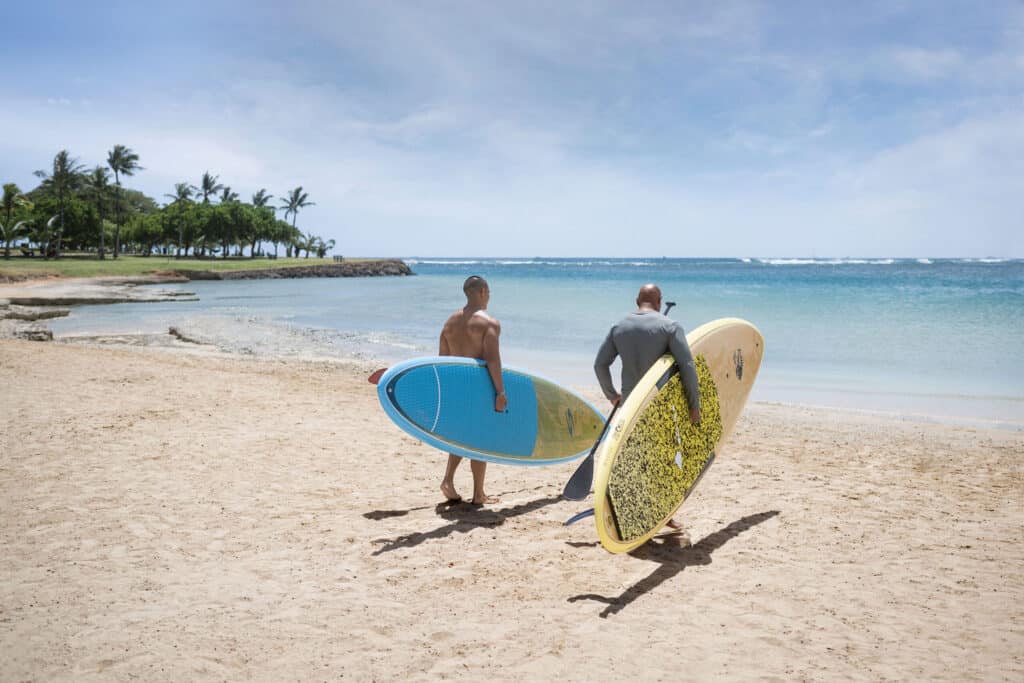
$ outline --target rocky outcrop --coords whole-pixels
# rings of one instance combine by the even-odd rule
[[[181,332],[177,327],[171,326],[168,330],[168,334],[183,342],[194,344],[204,344],[204,342],[189,336]]]
[[[24,321],[35,321],[67,316],[71,311],[67,308],[55,308],[49,307],[43,308],[18,305],[7,305],[0,302],[0,319],[6,319]]]
[[[18,339],[22,339],[32,341],[53,341],[53,332],[47,328],[39,326],[28,326],[15,329],[12,336]]]
[[[406,263],[397,259],[346,262],[305,266],[294,266],[277,268],[230,271],[175,270],[175,272],[191,280],[273,279],[280,278],[343,277],[404,276],[415,274]]]
[[[31,273],[13,273],[0,271],[0,284],[5,284],[22,282],[26,281],[60,277],[59,273],[50,271]]]
[[[65,316],[69,314],[70,310],[66,308],[38,308],[12,304],[4,298],[0,303],[0,338],[11,338],[38,341],[51,341],[53,337],[52,331],[35,321]]]

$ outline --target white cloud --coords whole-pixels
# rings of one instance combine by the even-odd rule
[[[10,133],[0,145],[0,170],[31,188],[31,170],[42,167],[64,146],[88,164],[101,163],[113,143],[127,144],[138,152],[146,169],[129,183],[160,199],[183,179],[195,183],[207,169],[244,197],[265,186],[275,196],[301,184],[317,204],[300,215],[299,226],[335,240],[344,254],[551,255],[648,254],[683,255],[939,255],[1024,254],[1013,220],[1024,213],[1013,179],[1024,177],[1021,102],[1000,90],[1020,76],[1020,52],[1008,43],[976,55],[954,47],[848,45],[819,56],[771,40],[757,4],[670,5],[661,13],[633,11],[615,3],[579,5],[369,5],[306,5],[293,9],[295,41],[311,44],[325,38],[334,46],[312,59],[250,55],[240,48],[186,90],[134,85],[125,101],[96,96],[86,105],[12,97],[0,115],[0,126]],[[926,110],[896,98],[879,100],[868,88],[878,80],[940,88]],[[692,86],[694,102],[672,97],[678,84]],[[967,83],[982,91],[973,100],[952,92]],[[979,65],[999,63],[1001,73],[982,78]]]
[[[913,47],[903,47],[893,51],[889,58],[895,67],[903,73],[913,78],[927,80],[938,79],[953,76],[965,61],[959,51],[951,49],[931,50]]]

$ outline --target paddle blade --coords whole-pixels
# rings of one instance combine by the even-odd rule
[[[594,462],[593,453],[592,451],[584,460],[565,485],[562,495],[567,500],[579,501],[584,499],[589,495],[593,478],[593,466]]]
[[[588,455],[573,474],[563,490],[563,497],[569,500],[583,500],[589,495],[593,477],[594,455],[621,403],[621,401],[613,407],[597,440]]]
[[[387,368],[381,368],[374,371],[368,378],[368,382],[374,385],[377,385],[382,375],[386,372]]]

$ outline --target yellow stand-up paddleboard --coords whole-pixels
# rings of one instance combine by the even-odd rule
[[[624,553],[647,541],[667,523],[699,481],[732,430],[746,402],[760,366],[764,348],[763,336],[755,326],[741,319],[729,318],[709,322],[686,335],[699,377],[701,400],[701,424],[692,425],[678,370],[671,355],[662,356],[641,379],[608,426],[608,433],[595,455],[598,462],[594,490],[594,516],[601,544],[612,553]]]

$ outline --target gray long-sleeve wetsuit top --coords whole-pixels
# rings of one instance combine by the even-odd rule
[[[656,311],[638,310],[628,315],[612,327],[599,350],[594,365],[595,372],[605,396],[611,400],[616,394],[610,371],[610,367],[618,355],[622,360],[621,384],[624,401],[649,368],[666,352],[671,352],[680,368],[681,379],[689,408],[700,408],[699,385],[692,357],[682,326],[675,321]]]

